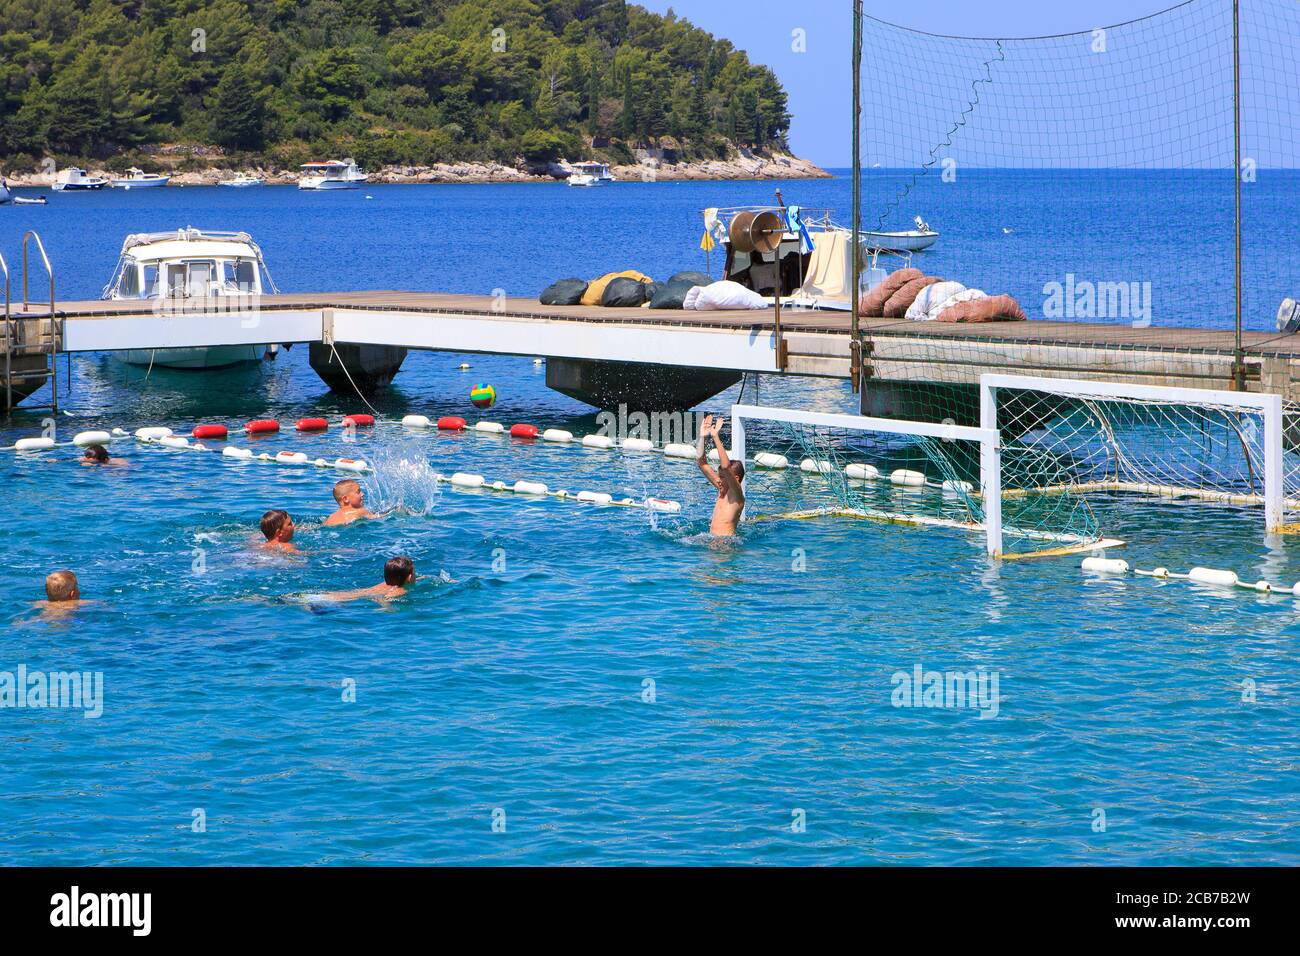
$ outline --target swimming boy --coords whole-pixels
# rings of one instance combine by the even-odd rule
[[[742,484],[745,474],[743,463],[730,459],[719,436],[724,419],[706,416],[701,426],[697,449],[697,464],[705,476],[718,491],[710,526],[710,533],[717,536],[735,535],[745,504],[745,498]],[[717,471],[707,462],[706,441],[710,436],[720,456]]]
[[[368,588],[328,593],[319,597],[323,599],[333,601],[348,601],[367,598],[386,603],[404,595],[407,587],[416,580],[415,568],[412,559],[406,556],[398,556],[388,560],[384,565],[383,582]]]
[[[295,525],[290,515],[282,510],[268,510],[262,517],[260,523],[261,530],[266,540],[260,547],[267,550],[277,550],[285,552],[296,553],[298,549],[292,542],[295,531]]]
[[[95,603],[82,599],[78,581],[75,574],[69,570],[59,570],[48,575],[45,580],[46,601],[37,602],[37,606],[43,607],[45,615],[61,614],[75,609],[84,604]]]
[[[82,465],[106,465],[121,466],[127,463],[125,459],[111,458],[109,452],[103,445],[95,444],[86,447],[80,460]]]
[[[334,483],[333,494],[338,506],[337,510],[325,519],[324,526],[331,526],[348,524],[360,518],[373,518],[377,516],[364,505],[364,491],[356,480],[344,479]]]

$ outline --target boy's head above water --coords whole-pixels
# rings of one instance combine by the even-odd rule
[[[102,445],[89,445],[84,451],[82,457],[83,461],[94,463],[108,463],[110,459],[109,451]]]
[[[274,509],[266,512],[261,518],[260,527],[267,541],[287,542],[292,539],[295,528],[293,521],[289,514],[282,510]]]
[[[361,508],[364,504],[364,493],[359,483],[351,479],[344,479],[335,483],[333,490],[333,495],[340,508]]]
[[[49,574],[45,580],[45,587],[47,598],[50,602],[71,601],[80,600],[79,584],[75,575],[71,570],[60,570]]]
[[[384,569],[384,583],[389,586],[404,586],[412,582],[415,577],[415,569],[412,559],[406,556],[399,556],[389,559],[386,563]]]

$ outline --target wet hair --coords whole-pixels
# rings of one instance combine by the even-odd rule
[[[78,583],[75,574],[69,570],[61,570],[50,573],[45,580],[45,588],[48,601],[63,601],[72,600],[77,591]]]
[[[384,565],[384,584],[391,586],[401,586],[407,584],[414,572],[414,564],[411,558],[403,555],[389,559]]]
[[[354,490],[360,490],[360,486],[357,481],[350,479],[342,479],[335,483],[333,487],[333,496],[340,505],[344,496],[350,493]]]
[[[289,514],[282,510],[274,509],[266,512],[260,520],[260,529],[268,541],[273,540],[287,521],[291,520]]]
[[[100,444],[87,446],[83,454],[83,459],[90,460],[100,463],[107,463],[110,459],[109,451]]]
[[[733,459],[729,461],[729,469],[735,479],[738,483],[743,482],[745,475],[745,469],[742,462]]]

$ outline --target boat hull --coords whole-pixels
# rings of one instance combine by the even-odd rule
[[[84,183],[56,184],[51,187],[54,191],[62,192],[65,191],[93,191],[105,189],[109,185],[107,181],[96,183]]]
[[[335,190],[356,189],[365,183],[365,180],[323,180],[317,183],[309,183],[305,181],[300,181],[299,188],[306,190]]]
[[[133,366],[190,370],[213,370],[260,362],[264,359],[267,347],[263,345],[240,345],[174,349],[136,350],[114,353],[117,358]]]
[[[864,232],[861,236],[862,245],[869,249],[877,249],[896,252],[918,252],[933,246],[939,237],[937,233],[918,233],[914,232],[896,233]]]
[[[162,187],[168,185],[170,177],[165,177],[160,179],[140,180],[113,180],[111,185],[115,188],[133,189]]]

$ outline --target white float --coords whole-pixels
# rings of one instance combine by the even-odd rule
[[[16,441],[14,446],[15,450],[23,451],[48,449],[54,447],[55,443],[54,439],[50,437],[34,437],[20,439]]]
[[[1188,574],[1188,578],[1199,583],[1222,587],[1234,587],[1238,585],[1239,581],[1238,575],[1233,571],[1200,567],[1193,567]]]
[[[688,459],[694,459],[696,456],[696,449],[694,446],[682,443],[670,443],[664,446],[663,451],[664,455],[668,457]]]
[[[1110,559],[1094,556],[1083,559],[1081,566],[1083,570],[1105,573],[1126,574],[1130,569],[1128,562],[1118,559]]]
[[[476,431],[495,434],[499,434],[504,432],[504,427],[501,423],[484,421],[475,422],[474,429]]]
[[[681,507],[679,502],[664,499],[654,498],[647,498],[645,501],[645,506],[652,511],[668,513],[676,513],[680,511]]]
[[[826,460],[817,461],[810,458],[806,458],[801,461],[800,468],[802,472],[826,474],[833,470],[833,466],[831,462]]]
[[[612,496],[606,493],[587,491],[579,491],[576,496],[577,500],[585,502],[600,504],[608,504],[612,502]],[[1296,586],[1300,589],[1300,584]]]
[[[607,449],[611,448],[614,442],[608,435],[590,434],[583,437],[581,441],[583,446],[592,448]]]
[[[548,487],[544,483],[521,480],[517,480],[513,487],[513,491],[520,494],[539,495],[546,495],[548,492]]]
[[[110,442],[112,438],[111,434],[107,431],[97,430],[80,432],[73,437],[73,444],[79,447],[100,444],[106,444]]]
[[[409,414],[402,418],[401,423],[404,427],[411,428],[428,428],[432,425],[428,416],[413,414]]]
[[[650,451],[654,449],[654,443],[648,439],[631,437],[633,438],[624,438],[621,443],[621,447],[625,450],[630,451]]]
[[[449,482],[454,486],[468,488],[478,488],[483,486],[485,482],[485,478],[481,475],[457,472],[452,475]]]
[[[890,481],[895,485],[906,487],[923,487],[927,481],[924,474],[919,472],[903,469],[897,469],[890,474]]]
[[[242,460],[248,460],[253,458],[253,452],[250,450],[236,447],[231,445],[228,445],[222,449],[222,456]]]
[[[284,464],[300,465],[308,463],[309,459],[305,453],[298,452],[280,451],[275,456],[275,461]]]
[[[872,480],[878,478],[879,474],[879,470],[874,466],[868,464],[856,463],[850,463],[845,468],[845,473],[848,478],[863,480]]]
[[[154,441],[174,435],[172,429],[160,426],[150,426],[137,429],[134,434],[137,439],[148,441]]]
[[[336,469],[354,472],[364,472],[369,470],[368,464],[363,460],[359,459],[341,458],[337,458],[333,464]]]
[[[759,452],[754,459],[754,464],[760,467],[770,469],[784,469],[789,467],[789,461],[787,457],[783,455],[767,452]]]
[[[573,441],[573,432],[567,432],[562,428],[548,428],[542,434],[542,441],[553,441],[562,444]]]
[[[969,495],[974,491],[972,483],[962,480],[945,479],[942,484],[943,492],[951,494],[964,494]]]
[[[157,439],[158,443],[170,448],[188,448],[190,444],[189,440],[182,436],[169,435]]]

